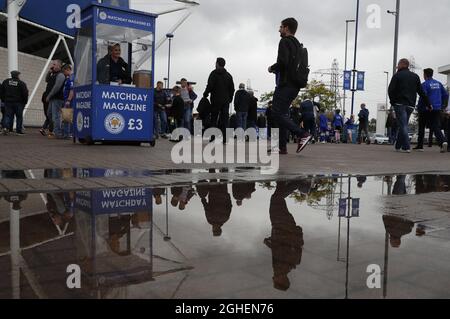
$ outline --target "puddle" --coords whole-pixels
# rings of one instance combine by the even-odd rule
[[[142,177],[161,176],[177,174],[196,174],[219,173],[229,173],[252,172],[258,173],[265,168],[257,167],[238,167],[234,168],[199,169],[182,169],[160,170],[143,170],[121,169],[89,168],[76,168],[54,169],[42,169],[20,170],[4,170],[0,171],[0,179],[26,179],[30,178],[35,179],[55,179],[78,178],[83,179],[87,178],[110,177]]]
[[[450,298],[450,214],[448,208],[450,176],[426,175],[400,175],[381,177],[327,177],[321,176],[262,183],[232,183],[209,179],[188,187],[154,188],[131,188],[60,193],[8,195],[0,199],[0,298],[231,298]],[[69,265],[78,265],[80,272],[80,289],[67,288]],[[22,174],[3,171],[2,178],[28,178]]]

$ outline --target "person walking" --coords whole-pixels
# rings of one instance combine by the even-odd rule
[[[16,117],[16,133],[19,135],[23,135],[23,113],[25,106],[28,102],[28,89],[26,84],[19,77],[21,73],[18,71],[11,71],[11,78],[7,79],[1,84],[0,89],[0,98],[5,105],[5,113],[6,117],[3,129],[3,134],[8,135],[13,128],[14,116]]]
[[[307,51],[295,36],[298,28],[298,22],[293,18],[287,18],[281,22],[279,31],[281,38],[279,44],[277,62],[268,68],[268,72],[276,74],[276,80],[277,84],[273,98],[273,108],[272,113],[275,124],[275,127],[279,128],[279,144],[280,154],[287,154],[287,135],[288,131],[293,132],[298,138],[298,142],[297,153],[301,152],[308,144],[313,137],[295,123],[289,118],[289,108],[294,100],[298,95],[301,88],[306,86],[309,72],[308,65],[308,55]]]
[[[245,131],[247,128],[247,121],[249,109],[250,99],[250,95],[245,89],[245,84],[241,83],[239,86],[239,90],[236,92],[234,100],[234,107],[236,114],[237,124],[237,128],[241,128]]]
[[[225,59],[219,57],[216,61],[216,69],[210,73],[206,89],[203,95],[204,98],[208,98],[211,93],[211,113],[209,127],[216,127],[221,129],[223,137],[223,143],[227,143],[226,138],[226,130],[229,124],[230,103],[232,102],[235,91],[234,81],[232,76],[225,68],[226,63]]]
[[[361,110],[358,115],[359,122],[358,131],[358,144],[364,143],[365,138],[367,142],[368,140],[368,133],[369,115],[369,111],[366,107],[366,104],[362,103],[364,104],[361,104]],[[363,139],[362,132],[364,132],[364,137]]]
[[[302,115],[302,119],[304,128],[308,134],[310,134],[313,138],[313,143],[315,143],[316,127],[316,116],[319,105],[320,104],[316,103],[309,99],[304,100],[300,105],[300,112]]]
[[[335,111],[335,114],[333,120],[333,125],[335,133],[335,138],[336,144],[342,143],[341,142],[341,133],[343,132],[344,122],[342,115],[339,113],[341,112],[339,109]]]
[[[406,59],[401,59],[398,64],[398,72],[393,77],[390,83],[388,91],[391,105],[394,107],[399,131],[397,141],[395,147],[396,151],[407,153],[411,153],[408,131],[408,126],[410,117],[415,107],[418,93],[423,99],[423,103],[430,110],[433,108],[421,84],[419,76],[409,70],[410,62]]]
[[[319,121],[320,137],[320,141],[322,144],[326,144],[327,143],[328,125],[328,119],[323,109],[320,110]]]
[[[345,124],[347,132],[347,144],[353,144],[353,131],[355,128],[355,119],[354,115],[350,115],[352,116],[347,120]]]
[[[419,128],[418,145],[413,149],[423,153],[423,146],[425,131],[425,119],[428,118],[430,125],[430,136],[435,135],[439,144],[442,153],[447,152],[448,142],[441,130],[441,122],[440,118],[442,110],[447,108],[448,104],[449,95],[442,83],[434,79],[433,80],[434,70],[429,68],[424,70],[424,77],[425,81],[422,85],[422,87],[428,97],[431,107],[427,108],[424,99],[420,98],[417,106],[419,113]]]
[[[53,124],[53,131],[54,135],[49,134],[49,138],[55,138],[62,139],[61,116],[61,110],[64,105],[64,85],[66,78],[61,70],[62,66],[62,63],[59,59],[54,62],[53,70],[54,76],[49,79],[49,85],[51,89],[46,98],[46,102],[49,103],[48,116],[52,120]]]

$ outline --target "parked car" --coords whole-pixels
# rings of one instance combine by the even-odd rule
[[[370,141],[373,144],[388,144],[389,142],[389,138],[382,134],[375,134],[369,137]]]

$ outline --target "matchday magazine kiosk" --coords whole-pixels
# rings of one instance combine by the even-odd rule
[[[82,11],[80,28],[77,34],[75,49],[75,95],[74,118],[74,139],[81,143],[90,144],[97,142],[123,142],[136,144],[145,143],[155,144],[153,133],[153,105],[155,34],[155,25],[156,15],[94,3],[89,7]]]

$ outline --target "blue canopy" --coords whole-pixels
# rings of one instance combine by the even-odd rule
[[[69,10],[69,6],[74,4],[79,5],[82,10],[88,6],[94,1],[90,0],[28,0],[21,12],[20,16],[25,19],[36,23],[57,31],[70,35],[75,35],[76,31],[75,29],[70,29],[67,25],[67,18],[74,12]],[[105,0],[101,3],[128,8],[129,8],[129,0]],[[0,9],[6,13],[7,0],[0,0]]]

